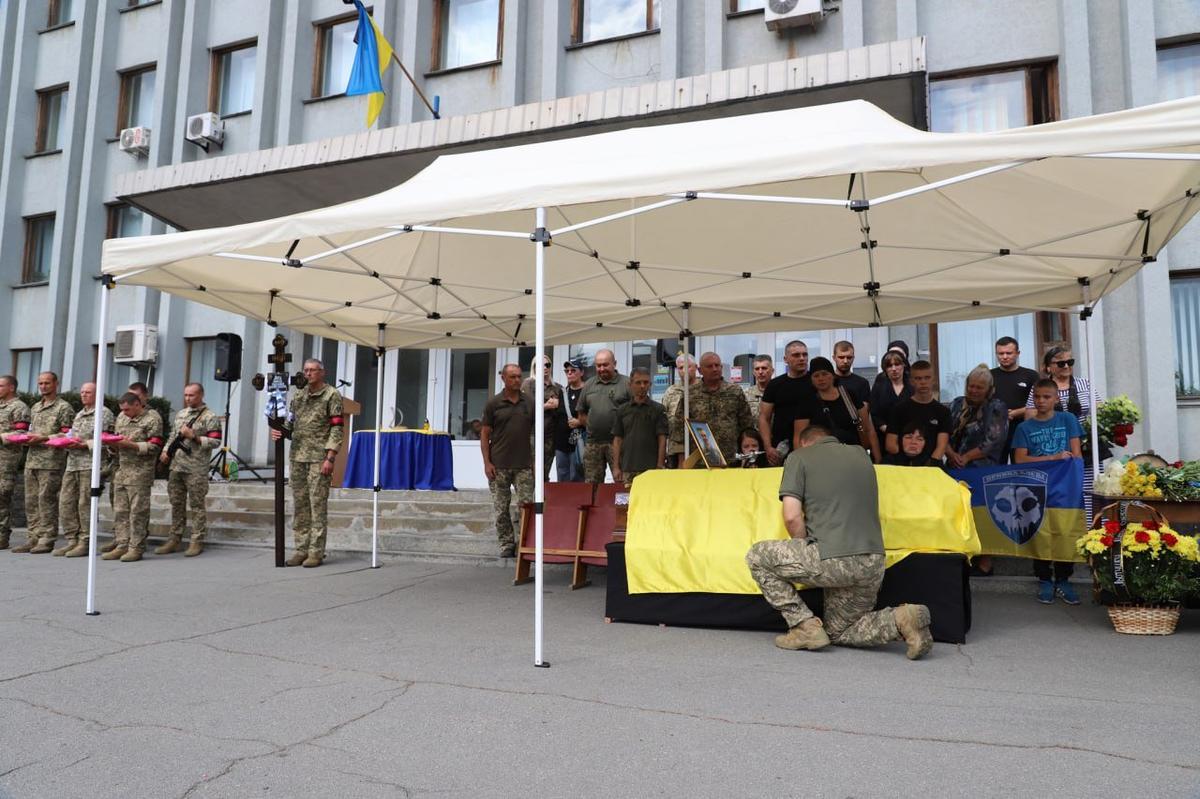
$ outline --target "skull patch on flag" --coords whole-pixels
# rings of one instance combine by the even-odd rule
[[[1045,517],[1047,494],[1047,475],[1042,471],[1015,468],[986,476],[983,483],[986,506],[990,516],[1000,531],[1007,537],[1017,544],[1025,544],[1038,532]]]

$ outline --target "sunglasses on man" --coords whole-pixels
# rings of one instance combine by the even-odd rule
[[[1053,361],[1054,365],[1060,368],[1073,367],[1075,364],[1075,358],[1070,358],[1072,359],[1058,360]]]

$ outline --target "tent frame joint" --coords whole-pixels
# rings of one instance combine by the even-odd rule
[[[864,198],[862,199],[850,199],[848,206],[850,210],[857,213],[861,213],[870,210],[870,201]]]
[[[548,228],[543,226],[535,229],[533,233],[530,234],[530,241],[536,243],[540,243],[545,247],[551,246],[552,238],[551,234]]]

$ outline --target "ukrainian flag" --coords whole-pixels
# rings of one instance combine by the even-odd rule
[[[1084,533],[1086,528],[1083,501],[1083,461],[1073,458],[1067,460],[951,470],[950,475],[966,484],[971,492],[971,506],[983,554],[1013,556],[1056,561],[1082,561],[1075,547],[1075,540]]]
[[[358,12],[358,25],[355,37],[357,48],[351,73],[345,94],[349,96],[368,95],[367,128],[374,124],[382,109],[385,95],[382,84],[382,77],[391,61],[393,49],[376,25],[360,0],[353,0]]]

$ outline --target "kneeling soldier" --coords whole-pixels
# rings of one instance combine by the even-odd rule
[[[169,538],[155,550],[155,554],[163,555],[173,553],[179,549],[186,525],[190,522],[191,532],[190,544],[184,555],[191,558],[202,553],[207,526],[205,503],[208,487],[209,453],[221,443],[220,421],[204,403],[204,390],[201,384],[193,382],[184,387],[184,408],[178,412],[173,422],[172,430],[160,459],[164,463],[171,463],[168,485],[172,522]]]
[[[53,556],[80,557],[89,555],[90,513],[90,496],[93,434],[95,427],[95,409],[96,391],[94,383],[85,383],[79,388],[80,397],[83,407],[74,417],[72,428],[75,440],[68,449],[66,466],[59,503],[59,513],[63,533],[67,540],[66,546],[53,550]],[[105,432],[112,432],[114,425],[114,416],[108,408],[103,406],[101,429]],[[107,461],[109,453],[103,452],[102,459]]]
[[[122,396],[120,402],[121,413],[115,424],[115,432],[125,438],[112,445],[118,451],[118,464],[114,478],[115,547],[103,555],[104,560],[120,559],[123,563],[142,560],[149,526],[150,500],[155,471],[155,464],[163,442],[160,417],[147,413],[140,397],[132,392]]]

